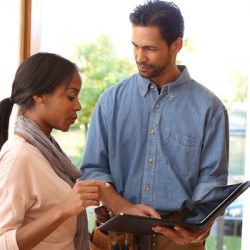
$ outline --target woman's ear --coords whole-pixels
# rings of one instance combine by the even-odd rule
[[[42,95],[35,95],[34,94],[33,99],[36,103],[40,104],[44,102],[44,96]]]

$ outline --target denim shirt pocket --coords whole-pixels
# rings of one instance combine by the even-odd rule
[[[165,156],[168,160],[168,164],[176,174],[186,175],[185,176],[189,175],[190,171],[196,169],[194,168],[198,168],[199,162],[199,158],[202,146],[201,142],[195,139],[172,131],[168,131],[165,135],[165,147],[166,145],[165,152]]]

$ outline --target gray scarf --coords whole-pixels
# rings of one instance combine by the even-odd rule
[[[16,121],[14,132],[19,134],[29,143],[38,149],[44,156],[49,162],[56,174],[72,187],[81,174],[79,170],[73,165],[65,154],[52,136],[48,138],[35,123],[31,120],[23,116],[19,116]],[[86,211],[85,210],[77,216],[77,233],[75,237],[75,250],[89,250],[88,235],[88,228]]]

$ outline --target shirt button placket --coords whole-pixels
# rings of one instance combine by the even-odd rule
[[[156,134],[157,136],[157,129],[160,117],[161,107],[160,102],[161,98],[157,98],[160,96],[158,96],[152,107],[152,109],[150,115],[149,125],[148,136],[147,150],[146,157],[146,166],[143,178],[143,189],[141,201],[142,203],[146,203],[152,206],[153,206],[153,199],[154,181],[155,171],[156,155],[157,139]]]

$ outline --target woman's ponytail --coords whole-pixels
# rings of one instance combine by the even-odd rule
[[[3,144],[7,141],[8,137],[9,123],[11,113],[14,103],[14,101],[10,98],[4,98],[0,103],[0,149],[2,148]]]

